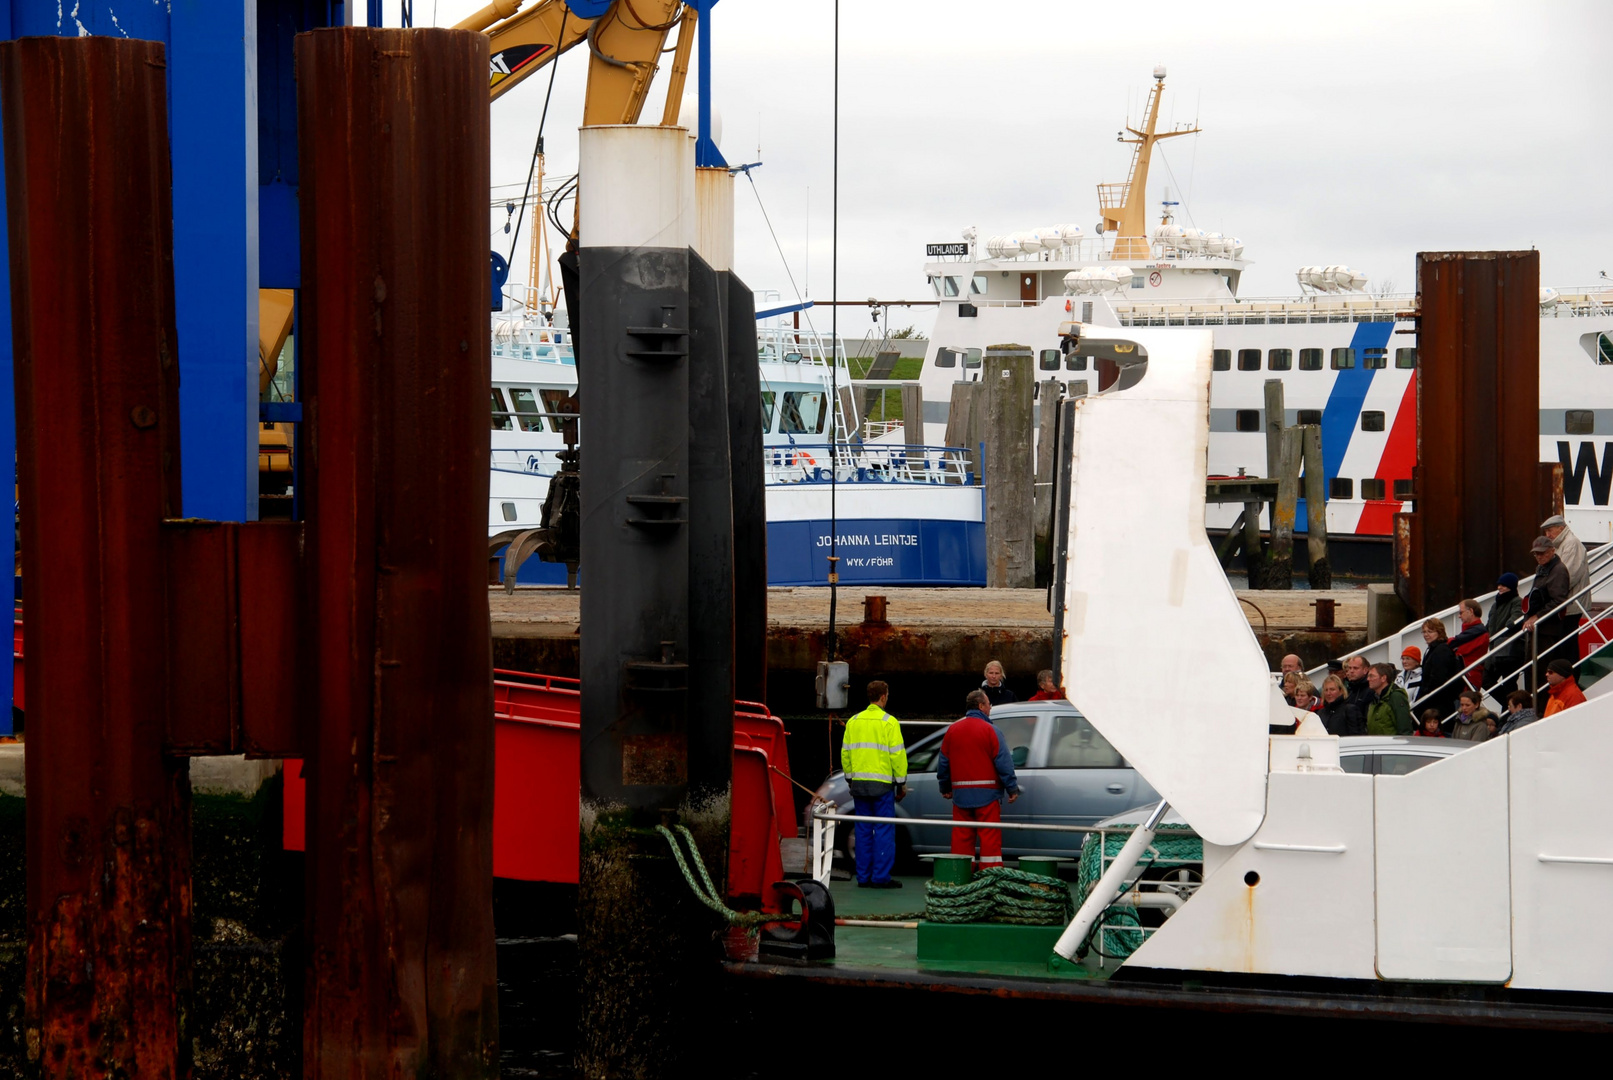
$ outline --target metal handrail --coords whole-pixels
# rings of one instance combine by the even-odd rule
[[[1118,833],[1125,829],[1127,835],[1137,827],[1112,826],[1108,827],[1006,822],[955,821],[950,819],[899,817],[888,818],[823,812],[814,810],[811,817],[820,820],[863,822],[882,824],[928,825],[938,827],[985,828],[1016,830],[1088,833]],[[1174,835],[1197,836],[1194,830],[1182,827],[1162,827],[1154,830],[1157,835]]]
[[[1598,572],[1607,571],[1601,576],[1590,576],[1586,585],[1543,614],[1528,613],[1524,619],[1535,618],[1536,625],[1528,629],[1531,646],[1531,656],[1525,663],[1497,682],[1506,682],[1525,671],[1532,670],[1538,663],[1540,652],[1538,641],[1538,622],[1556,615],[1573,605],[1595,625],[1599,620],[1581,603],[1581,598],[1613,579],[1613,558],[1601,560],[1608,565],[1599,568]],[[1450,679],[1432,690],[1420,691],[1419,698],[1434,696],[1460,681],[1466,686],[1465,676],[1476,667],[1480,667],[1505,646],[1509,648],[1525,632],[1520,625],[1516,633],[1502,635],[1486,653],[1471,662]],[[1577,639],[1583,628],[1576,624],[1569,632],[1547,646],[1547,652],[1572,639]],[[1584,657],[1571,663],[1576,669],[1589,657]],[[1459,709],[1443,717],[1442,723],[1458,713]],[[1599,553],[1613,548],[1611,544],[1597,549]],[[1536,690],[1531,681],[1531,693]],[[1528,579],[1533,582],[1535,574]]]

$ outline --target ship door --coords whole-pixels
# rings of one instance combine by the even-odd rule
[[[1029,304],[1034,304],[1039,302],[1037,275],[1033,273],[1020,273],[1020,289],[1022,302]]]

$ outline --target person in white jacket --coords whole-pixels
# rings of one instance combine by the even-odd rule
[[[1572,593],[1577,593],[1589,584],[1586,548],[1560,515],[1554,515],[1541,524],[1541,532],[1552,542],[1570,577],[1570,588]]]

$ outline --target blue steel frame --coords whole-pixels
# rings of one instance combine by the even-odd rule
[[[175,291],[179,336],[183,494],[185,515],[243,522],[258,517],[258,288],[297,286],[294,113],[276,116],[276,103],[294,102],[290,61],[291,35],[299,30],[348,22],[348,7],[329,0],[103,0],[93,5],[65,5],[55,0],[0,0],[0,41],[25,36],[110,35],[161,41],[166,45],[173,186]],[[0,172],[0,461],[16,454],[9,260],[5,253],[4,177]],[[13,667],[0,664],[0,693],[11,698]],[[0,735],[12,732],[11,712],[0,710]],[[260,139],[266,139],[272,153],[260,172]],[[0,548],[15,557],[14,531],[0,541]],[[269,242],[260,252],[260,208]],[[270,106],[260,113],[260,93]]]

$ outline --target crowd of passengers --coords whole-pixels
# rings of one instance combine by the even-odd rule
[[[1389,663],[1369,664],[1362,655],[1331,662],[1319,688],[1305,675],[1299,656],[1286,655],[1280,664],[1284,699],[1292,706],[1314,712],[1330,734],[1445,737],[1481,742],[1586,701],[1576,677],[1572,658],[1577,651],[1578,609],[1573,605],[1557,610],[1589,584],[1586,549],[1560,515],[1546,519],[1530,553],[1537,566],[1532,590],[1526,598],[1519,595],[1519,575],[1508,572],[1498,578],[1496,598],[1486,619],[1478,600],[1461,601],[1459,632],[1451,638],[1442,619],[1430,618],[1421,625],[1425,649],[1410,646],[1402,651],[1399,670]],[[1541,687],[1539,699],[1520,686],[1521,669],[1527,668],[1531,630],[1539,642],[1536,685]],[[1483,704],[1486,694],[1505,705],[1498,717]]]

